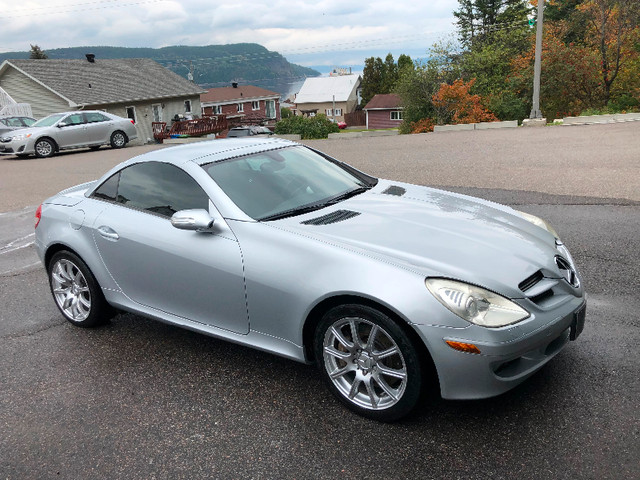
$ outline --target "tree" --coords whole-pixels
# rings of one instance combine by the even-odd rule
[[[501,31],[527,28],[527,16],[530,10],[529,2],[525,0],[458,0],[461,9],[453,12],[458,26],[459,38],[464,47],[469,49],[486,43],[490,43],[494,34]]]
[[[396,86],[395,92],[400,96],[403,109],[403,122],[400,127],[400,133],[411,133],[413,129],[414,124],[428,118],[432,119],[436,117],[436,111],[433,102],[433,96],[438,90],[441,83],[447,79],[446,72],[439,68],[437,62],[433,59],[425,63],[417,63],[413,69],[404,69]]]
[[[383,93],[383,64],[380,58],[368,57],[370,58],[365,59],[365,63],[361,85],[361,104],[366,105],[377,93]]]
[[[413,62],[409,56],[401,54],[396,65],[392,54],[390,52],[386,57],[384,61],[379,57],[370,57],[365,60],[365,64],[361,86],[361,103],[364,107],[376,94],[387,94],[393,92],[401,74],[404,70],[413,68]]]
[[[466,83],[461,79],[457,79],[452,85],[442,84],[437,93],[432,97],[433,104],[437,112],[439,124],[446,123],[462,124],[497,121],[498,119],[482,105],[482,100],[480,96],[471,94],[470,90],[475,82],[475,78]]]
[[[48,57],[44,51],[37,45],[29,45],[31,46],[30,55],[29,59],[47,59]]]
[[[602,86],[599,77],[597,51],[583,45],[565,44],[562,40],[563,31],[552,25],[548,25],[543,43],[542,62],[543,74],[541,80],[541,106],[545,116],[550,119],[568,115],[577,115],[583,110],[602,106]],[[512,70],[509,80],[512,89],[525,98],[531,98],[533,78],[534,49],[533,38],[531,48],[513,61]]]
[[[640,7],[637,0],[586,0],[576,8],[587,15],[591,34],[589,43],[595,47],[599,52],[601,68],[601,74],[604,90],[604,105],[608,104],[611,97],[612,87],[617,78],[624,63],[632,56],[638,54],[637,48],[633,49],[632,41],[638,37],[640,18]]]

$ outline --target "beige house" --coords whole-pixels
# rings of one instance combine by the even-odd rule
[[[298,115],[311,116],[321,113],[337,122],[345,120],[345,114],[353,112],[358,104],[357,91],[361,82],[361,76],[353,75],[340,75],[336,76],[307,78],[295,98],[295,113]]]
[[[0,66],[0,86],[13,102],[30,104],[34,117],[39,119],[52,113],[86,109],[101,110],[135,120],[139,138],[134,143],[145,143],[153,140],[151,122],[156,121],[169,121],[177,115],[201,114],[200,95],[204,90],[196,85],[150,59],[97,59],[89,53],[86,59],[80,60],[47,59],[41,60],[6,60]]]

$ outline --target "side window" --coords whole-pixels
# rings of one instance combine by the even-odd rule
[[[72,114],[66,117],[61,123],[68,126],[69,125],[80,125],[84,123],[85,123],[82,113],[78,113],[76,114]]]
[[[112,176],[107,180],[97,189],[93,192],[93,197],[102,199],[106,200],[115,201],[117,196],[117,192],[120,175],[120,171]]]
[[[110,120],[106,116],[96,112],[92,112],[84,114],[86,115],[87,123],[94,123],[107,121]]]
[[[197,183],[187,173],[175,166],[168,164],[156,162],[147,162],[133,165],[120,172],[115,201],[124,205],[156,214],[169,217],[179,210],[200,208],[208,210],[209,202],[208,196]],[[105,194],[109,194],[107,183],[112,180],[110,179],[98,189],[105,187]]]

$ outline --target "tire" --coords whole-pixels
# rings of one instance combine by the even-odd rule
[[[86,265],[78,256],[71,252],[63,250],[54,254],[48,266],[48,274],[50,287],[53,298],[62,315],[71,323],[80,327],[93,327],[104,323],[113,315],[113,311],[106,301],[95,278]]]
[[[54,142],[47,138],[43,138],[36,141],[34,145],[34,150],[37,157],[42,158],[46,158],[50,157],[54,155],[56,150],[56,146]]]
[[[126,144],[128,141],[127,137],[125,133],[121,131],[117,131],[113,132],[110,138],[110,144],[112,148],[116,149],[123,148]]]
[[[342,305],[334,308],[327,312],[317,326],[314,339],[315,358],[330,391],[351,410],[361,415],[375,420],[388,422],[397,420],[409,414],[415,407],[420,399],[423,382],[422,368],[417,348],[398,324],[386,315],[370,307],[358,305]]]

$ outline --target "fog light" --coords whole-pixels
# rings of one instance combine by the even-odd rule
[[[466,353],[479,354],[481,353],[478,347],[472,344],[460,342],[450,341],[447,340],[446,342],[449,346],[455,350],[461,351]]]

